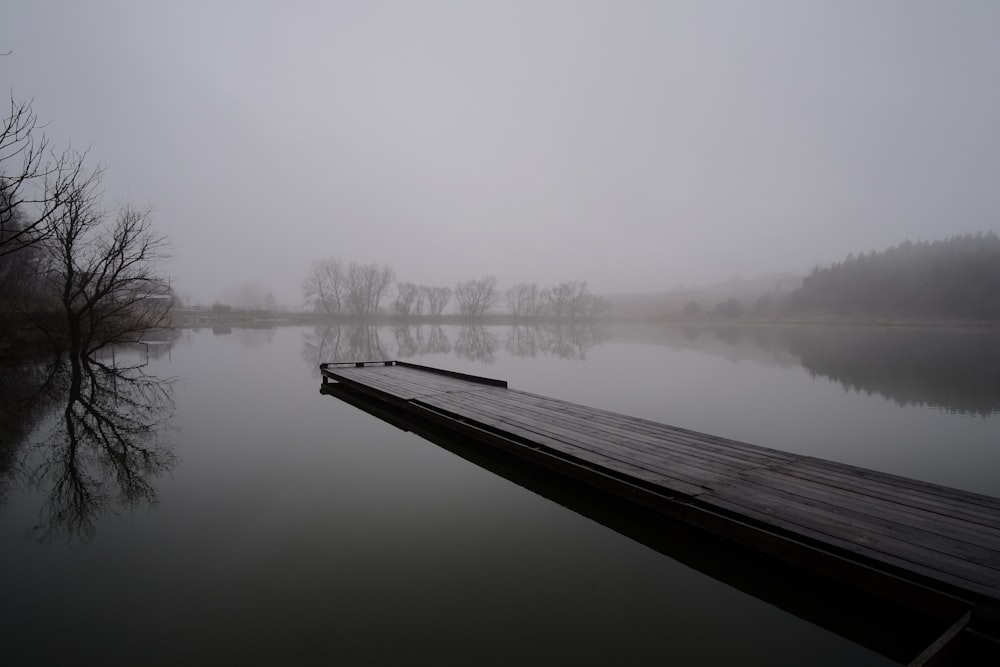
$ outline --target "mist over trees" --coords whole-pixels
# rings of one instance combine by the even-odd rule
[[[350,314],[361,316],[371,316],[379,313],[382,299],[388,289],[392,284],[395,278],[393,270],[387,265],[380,267],[374,263],[368,264],[359,264],[353,261],[348,267],[345,278],[346,302]]]
[[[450,287],[432,287],[422,286],[421,289],[426,298],[428,306],[428,314],[433,317],[440,317],[452,296],[452,291]]]
[[[547,297],[545,291],[540,289],[536,283],[518,283],[509,287],[505,293],[506,304],[509,312],[515,319],[540,317],[544,313]]]
[[[262,283],[255,281],[247,281],[223,291],[222,301],[215,304],[212,308],[227,308],[232,307],[258,313],[272,313],[281,308],[271,291]]]
[[[394,271],[388,265],[366,264],[351,261],[346,267],[340,258],[332,257],[313,263],[302,285],[306,305],[315,312],[330,315],[347,314],[361,316],[371,316],[380,313],[382,300],[395,279]]]
[[[481,317],[499,301],[499,292],[497,288],[497,279],[493,276],[486,276],[481,278],[465,281],[456,285],[454,294],[460,314],[471,317]]]
[[[591,294],[588,290],[586,282],[564,282],[544,291],[549,311],[556,319],[567,317],[571,319],[592,319],[602,315],[611,307],[607,299]]]
[[[441,318],[450,303],[454,303],[455,313],[464,318],[481,318],[487,315],[509,316],[517,320],[525,319],[590,320],[606,315],[611,305],[609,300],[591,293],[584,281],[567,282],[544,288],[535,283],[517,283],[502,291],[495,276],[487,276],[458,282],[455,287],[422,285],[402,280],[395,280],[395,272],[387,265],[347,263],[336,256],[313,262],[302,282],[302,291],[305,308],[313,313],[330,317],[342,315],[368,317],[379,315],[391,315],[406,318]]]
[[[995,232],[963,235],[931,242],[906,242],[883,251],[851,255],[827,268],[818,268],[805,278],[801,287],[790,294],[786,309],[793,311],[823,311],[838,314],[877,314],[935,318],[1000,319],[1000,239]]]
[[[302,287],[306,305],[316,312],[331,315],[339,314],[342,309],[342,294],[344,287],[344,268],[340,259],[331,257],[326,259],[313,262],[309,272],[303,282]]]
[[[615,295],[612,316],[624,319],[697,321],[820,322],[839,320],[853,322],[876,321],[1000,321],[1000,294],[994,287],[1000,284],[1000,239],[995,232],[981,232],[932,241],[907,241],[884,250],[851,255],[829,266],[817,267],[807,276],[800,277],[790,273],[771,274],[750,280],[734,278],[727,282],[699,287],[680,287],[657,293]],[[562,288],[555,296],[558,301],[570,289]]]
[[[412,316],[418,316],[422,314],[423,306],[423,294],[418,285],[408,282],[399,282],[396,286],[396,297],[394,307],[394,312],[405,317]]]

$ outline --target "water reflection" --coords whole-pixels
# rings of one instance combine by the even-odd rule
[[[0,366],[0,506],[5,502],[17,468],[17,460],[21,446],[40,425],[46,415],[50,413],[58,402],[49,390],[55,378],[56,365],[54,360],[41,359],[34,362]]]
[[[929,406],[952,412],[985,416],[1000,412],[1000,383],[996,380],[1000,362],[1000,331],[993,329],[834,327],[749,327],[727,326],[626,328],[617,332],[616,339],[694,349],[727,358],[735,362],[751,360],[768,365],[787,367],[801,366],[814,376],[829,378],[839,383],[846,391],[879,395],[900,405]]]
[[[17,405],[21,417],[20,440],[10,440],[19,451],[12,459],[18,477],[43,493],[44,499],[38,523],[30,529],[38,539],[47,540],[59,535],[82,540],[92,537],[100,518],[107,513],[157,502],[153,479],[173,467],[177,458],[164,440],[173,414],[172,381],[147,374],[141,365],[118,366],[104,359],[53,360],[35,367],[28,393],[19,400],[5,396],[1,403]],[[43,431],[32,440],[30,434],[35,425]]]
[[[826,376],[838,382],[847,390],[881,395],[901,405],[928,405],[959,413],[975,414],[984,416],[1000,411],[1000,335],[994,331],[905,330],[901,331],[869,330],[865,331],[850,330],[827,336],[807,335],[794,331],[784,334],[787,345],[801,360],[802,365],[812,374]]]
[[[463,358],[488,364],[493,364],[496,360],[496,354],[499,344],[498,339],[483,326],[476,324],[465,324],[460,329],[454,347],[456,355]]]
[[[461,358],[487,364],[494,363],[501,344],[502,327],[489,327],[476,323],[465,323],[458,325],[453,343],[440,324],[401,324],[390,328],[367,323],[317,326],[303,336],[302,356],[314,369],[322,362],[343,362],[371,360],[403,359],[432,354],[454,354]],[[583,324],[540,326],[515,325],[506,328],[506,334],[502,336],[504,350],[517,357],[532,357],[547,355],[583,361],[591,348],[608,340],[608,331],[595,324]]]
[[[386,349],[394,349],[383,340],[382,328],[375,325],[363,324],[327,325],[317,326],[303,336],[302,357],[314,368],[314,374],[318,374],[318,364],[324,362],[363,361],[375,361],[391,359],[392,355]],[[397,340],[401,334],[397,333]]]
[[[540,337],[540,348],[543,353],[561,358],[585,361],[587,353],[590,349],[607,341],[609,337],[607,331],[596,323],[579,323],[559,324],[548,327],[538,327],[537,331]]]
[[[428,326],[420,326],[406,325],[393,327],[397,346],[397,357],[406,358],[430,354],[447,354],[452,352],[452,343],[439,324]]]

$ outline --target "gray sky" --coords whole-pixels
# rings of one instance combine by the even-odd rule
[[[84,148],[109,167],[105,180],[107,199],[153,205],[156,223],[174,242],[176,256],[169,269],[181,289],[208,303],[244,281],[259,281],[289,305],[301,301],[299,285],[311,261],[328,256],[390,263],[403,281],[446,285],[492,272],[503,282],[587,280],[596,292],[643,291],[791,270],[902,242],[1000,227],[1000,2],[885,0],[679,2],[520,0],[93,2],[15,0],[4,3],[0,35],[0,83],[19,99],[30,98],[56,144]]]

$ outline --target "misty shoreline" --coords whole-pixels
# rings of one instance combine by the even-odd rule
[[[989,329],[1000,328],[1000,321],[986,320],[913,318],[898,316],[807,314],[777,318],[757,317],[725,318],[719,317],[608,317],[597,319],[563,319],[552,317],[516,318],[508,314],[489,314],[474,318],[457,314],[435,316],[402,316],[394,314],[328,316],[311,313],[270,313],[248,310],[234,310],[220,315],[209,310],[187,309],[176,309],[171,312],[171,325],[182,328],[198,328],[208,326],[264,326],[326,324],[367,324],[380,326],[421,325],[538,326],[554,326],[577,327],[608,325],[630,325],[716,327],[720,326],[735,327],[749,326],[758,327],[894,327],[972,329]]]

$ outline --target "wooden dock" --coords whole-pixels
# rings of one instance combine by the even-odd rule
[[[1000,499],[708,435],[508,388],[505,382],[392,361],[320,365],[324,383],[332,380],[404,414],[430,422],[558,473],[793,566],[884,598],[941,620],[941,635],[909,664],[962,664],[970,656],[1000,656]]]

